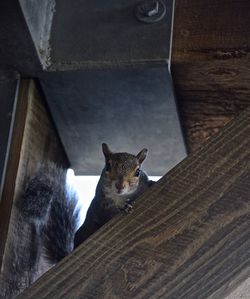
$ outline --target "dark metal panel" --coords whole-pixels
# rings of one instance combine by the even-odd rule
[[[153,68],[98,70],[71,72],[49,73],[41,75],[41,83],[58,130],[72,166],[78,174],[99,174],[103,166],[103,156],[101,152],[101,142],[107,142],[114,151],[128,151],[136,154],[144,147],[149,148],[149,156],[144,164],[150,175],[162,175],[184,158],[186,153],[175,104],[170,75],[166,64],[161,67]]]
[[[23,15],[19,4],[18,0],[1,0],[0,3],[0,69],[5,70],[16,70],[25,74],[31,75],[32,72],[39,70],[41,70],[41,65],[38,56]]]
[[[138,21],[135,15],[135,9],[142,0],[110,0],[104,1],[94,0],[90,1],[82,0],[66,1],[46,0],[42,1],[14,0],[10,1],[2,0],[0,4],[0,68],[17,70],[26,76],[34,76],[36,71],[41,71],[41,68],[53,70],[74,70],[86,68],[106,68],[112,65],[128,65],[154,63],[168,60],[171,34],[172,1],[158,0],[166,4],[166,15],[160,22],[149,24]]]
[[[89,1],[79,0],[70,1],[66,0],[62,0],[56,2],[56,12],[54,16],[51,34],[52,56],[53,69],[63,70],[64,69],[78,69],[87,65],[91,67],[97,65],[118,64],[135,63],[152,61],[165,60],[169,58],[170,39],[171,31],[172,1],[167,1],[163,0],[166,5],[166,15],[159,23],[151,24],[142,23],[135,18],[135,8],[142,0],[105,0],[107,1],[93,0]]]

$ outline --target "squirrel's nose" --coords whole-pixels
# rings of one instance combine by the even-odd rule
[[[119,193],[125,188],[125,186],[124,182],[117,182],[116,181],[115,186],[117,189]]]

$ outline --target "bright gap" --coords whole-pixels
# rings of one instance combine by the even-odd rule
[[[79,199],[80,217],[80,221],[81,225],[84,222],[88,208],[91,202],[95,195],[95,192],[96,186],[100,177],[101,176],[76,176],[74,175],[74,171],[72,169],[68,169],[67,176],[67,183],[75,190],[77,194]],[[158,181],[161,177],[162,176],[149,176],[150,179],[154,181]]]

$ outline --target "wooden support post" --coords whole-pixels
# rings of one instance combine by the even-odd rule
[[[187,144],[190,152],[196,150],[203,142],[214,134],[229,121],[250,106],[250,33],[250,20],[249,16],[250,6],[250,0],[202,0],[176,0],[176,5],[173,30],[173,42],[171,64],[171,69],[181,117],[187,138]]]
[[[0,203],[0,269],[2,264],[5,251],[8,231],[10,223],[12,207],[15,199],[22,192],[26,179],[36,171],[40,164],[49,160],[63,166],[68,167],[68,160],[62,146],[47,110],[42,99],[42,97],[33,80],[21,80],[18,94],[16,110],[7,166],[2,195]]]
[[[155,185],[139,199],[134,212],[128,215],[120,215],[113,219],[29,288],[18,298],[62,298],[66,299],[79,298],[163,298],[167,299],[180,298],[223,298],[249,277],[250,249],[250,110],[240,117],[226,126],[197,153],[188,157]]]

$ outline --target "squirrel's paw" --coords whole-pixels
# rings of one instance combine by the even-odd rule
[[[126,202],[122,210],[124,211],[122,212],[128,213],[132,213],[133,212],[133,208],[132,204],[131,204],[127,202]]]

